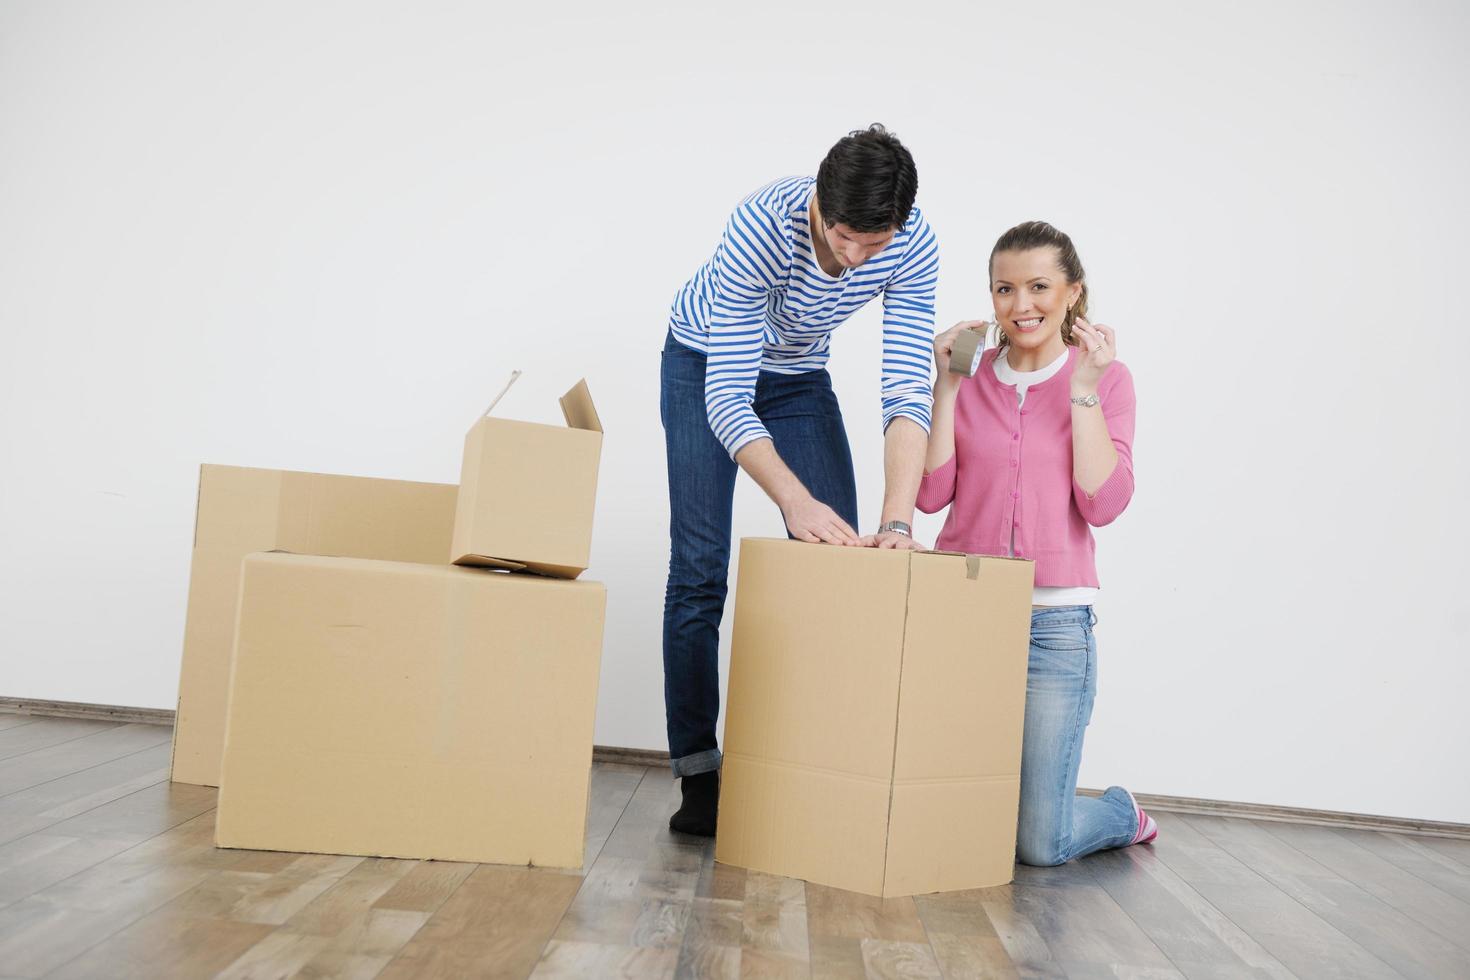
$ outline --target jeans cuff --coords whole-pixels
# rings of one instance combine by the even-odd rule
[[[722,753],[716,748],[671,760],[672,771],[676,777],[690,776],[720,769],[722,762]]]

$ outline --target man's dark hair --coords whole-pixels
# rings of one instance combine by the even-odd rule
[[[907,220],[917,192],[917,172],[911,153],[883,125],[876,123],[866,129],[853,131],[834,145],[820,165],[816,179],[816,193],[823,222],[829,227],[840,222],[859,232],[879,232],[901,228]]]

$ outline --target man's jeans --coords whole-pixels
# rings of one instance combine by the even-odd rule
[[[1085,729],[1090,720],[1096,689],[1096,643],[1092,628],[1096,621],[1090,605],[1033,609],[1026,693],[1017,846],[1018,861],[1027,865],[1053,866],[1101,849],[1129,844],[1137,832],[1137,817],[1127,794],[1119,787],[1110,787],[1099,799],[1075,795]]]
[[[719,630],[726,596],[731,542],[733,495],[738,468],[709,427],[704,396],[706,356],[681,344],[669,333],[662,356],[661,415],[666,436],[670,506],[671,552],[664,613],[663,645],[667,731],[673,770],[678,777],[719,769],[721,757],[716,738],[719,698],[718,664]],[[771,435],[778,454],[816,499],[828,505],[854,529],[858,528],[855,480],[848,440],[828,372],[821,370],[793,376],[761,372],[756,385],[754,410]]]

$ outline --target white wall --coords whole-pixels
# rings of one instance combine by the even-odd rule
[[[664,748],[659,643],[667,516],[656,382],[666,307],[674,290],[709,254],[730,205],[763,181],[813,169],[838,135],[878,119],[895,129],[918,157],[923,206],[943,241],[939,323],[989,314],[983,263],[996,234],[1017,221],[1042,216],[1072,233],[1089,268],[1096,317],[1114,326],[1139,385],[1138,492],[1129,513],[1101,533],[1101,687],[1081,782],[1153,792],[1470,822],[1467,607],[1466,244],[1466,8],[1459,4],[1147,6],[849,4],[833,7],[570,4],[506,12],[488,4],[95,3],[7,0],[0,9],[0,694],[159,707],[174,705],[197,468],[204,461],[454,482],[464,427],[513,366],[527,369],[504,412],[554,421],[556,394],[585,372],[608,429],[592,574],[610,588],[598,742]],[[874,521],[881,491],[876,308],[841,328],[832,365],[857,454],[864,518]],[[737,535],[781,534],[777,512],[746,482],[737,501]]]

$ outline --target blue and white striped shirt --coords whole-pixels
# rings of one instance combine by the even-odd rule
[[[732,458],[746,443],[770,436],[752,408],[759,371],[796,374],[822,369],[827,363],[832,331],[881,292],[883,296],[882,422],[885,429],[896,416],[908,417],[928,430],[930,423],[932,350],[938,270],[938,243],[918,208],[913,208],[903,227],[881,252],[856,269],[846,268],[835,278],[822,271],[813,252],[808,210],[815,182],[813,177],[787,177],[756,190],[734,210],[712,258],[675,294],[669,326],[678,342],[707,355],[705,394],[709,424]]]

